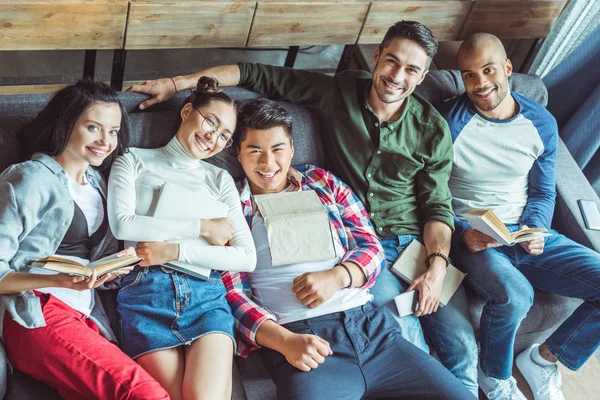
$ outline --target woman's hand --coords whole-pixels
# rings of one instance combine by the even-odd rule
[[[170,243],[165,241],[161,241],[159,242],[139,242],[136,247],[135,251],[137,256],[144,259],[139,265],[141,266],[162,265],[172,261],[176,261],[179,257],[179,244]]]
[[[136,249],[133,247],[129,247],[117,253],[116,256],[120,258],[123,257],[132,256],[136,256]]]
[[[232,237],[234,232],[233,223],[226,218],[216,218],[218,219],[201,220],[200,236],[210,244],[218,246],[224,246]]]
[[[90,290],[98,287],[110,280],[114,279],[114,273],[109,273],[103,276],[99,280],[97,277],[97,273],[95,269],[89,279],[82,276],[73,276],[68,274],[60,273],[53,275],[48,275],[49,278],[53,280],[53,286],[67,288],[79,291]]]

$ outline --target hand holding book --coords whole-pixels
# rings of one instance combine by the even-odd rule
[[[544,248],[545,241],[542,237],[537,239],[535,239],[523,242],[519,242],[519,245],[528,253],[534,255],[538,255],[542,253]],[[527,225],[523,225],[519,230],[525,230],[529,229]]]
[[[464,218],[471,224],[473,228],[487,236],[495,241],[500,245],[511,245],[522,242],[526,242],[545,237],[550,235],[545,228],[533,228],[523,227],[518,231],[514,232],[510,232],[508,228],[492,210],[484,209],[471,210],[464,214]],[[482,236],[478,236],[480,241],[487,241]],[[487,248],[493,246],[488,246],[481,249]]]
[[[129,248],[125,250],[97,260],[86,265],[80,263],[69,258],[53,255],[34,261],[31,265],[32,268],[38,268],[70,275],[80,276],[85,279],[72,279],[73,283],[85,282],[90,279],[102,278],[102,283],[114,279],[114,276],[130,272],[133,267],[143,260],[137,257],[133,248]]]

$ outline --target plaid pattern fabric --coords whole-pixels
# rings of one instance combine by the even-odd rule
[[[307,164],[291,168],[288,178],[295,190],[315,190],[323,206],[327,210],[332,227],[337,231],[340,241],[346,252],[342,260],[353,262],[363,268],[366,278],[363,288],[369,288],[375,283],[375,279],[386,261],[380,241],[375,232],[364,206],[348,186],[331,173],[315,166]],[[248,279],[248,273],[239,273],[221,272],[222,279],[227,291],[227,299],[234,315],[237,333],[239,333],[237,351],[242,357],[247,357],[251,351],[259,348],[254,338],[259,327],[267,319],[276,320],[275,316],[252,300],[252,294]],[[244,215],[251,228],[253,209],[252,196],[248,182],[245,178],[242,184],[240,196]]]

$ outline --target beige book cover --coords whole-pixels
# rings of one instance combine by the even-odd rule
[[[408,283],[410,284],[413,280],[427,271],[425,263],[427,252],[425,246],[417,240],[413,240],[399,256],[392,266],[392,272]],[[460,285],[464,278],[465,274],[450,264],[447,269],[440,300],[440,304],[444,306],[448,303]]]
[[[323,207],[315,191],[306,191],[288,192],[254,196],[255,201],[264,219],[273,267],[283,265],[332,259],[336,257],[332,231],[327,211]]]

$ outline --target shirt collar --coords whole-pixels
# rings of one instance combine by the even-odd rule
[[[394,121],[382,121],[381,124],[382,127],[386,127],[392,130],[396,128],[398,124],[402,121],[407,112],[408,107],[410,107],[411,97],[412,99],[412,94],[405,99],[404,107],[398,119]],[[369,98],[369,94],[372,84],[370,81],[366,86],[363,94],[364,98],[363,102],[363,106],[374,115],[376,116],[368,100]]]
[[[53,158],[47,154],[38,152],[32,155],[31,160],[40,162],[48,168],[53,174],[57,175],[61,179],[62,183],[67,184],[67,176],[66,172],[62,166]],[[85,176],[87,181],[94,186],[97,187],[98,183],[96,180],[94,175],[91,170],[91,167],[88,167],[85,172]]]
[[[303,182],[304,178],[303,175],[292,167],[288,169],[287,180],[293,187],[293,191],[298,191],[302,190]],[[242,182],[242,187],[240,193],[240,199],[242,203],[247,204],[252,201],[252,194],[248,180],[245,176]]]

